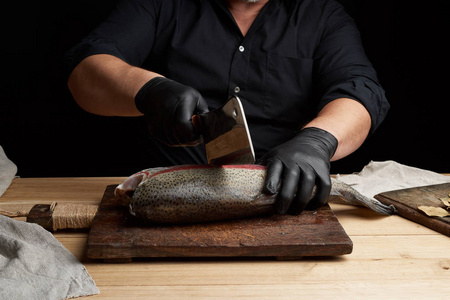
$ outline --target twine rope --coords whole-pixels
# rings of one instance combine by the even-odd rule
[[[59,204],[56,202],[52,202],[49,209],[53,212],[52,215],[53,231],[60,229],[75,229],[90,228],[98,209],[98,205],[70,204]],[[29,211],[7,211],[0,208],[0,215],[6,216],[11,218],[22,217],[26,217],[29,215]]]
[[[89,228],[92,226],[92,222],[96,214],[98,209],[98,205],[92,205],[70,204],[58,204],[54,201],[49,208],[53,211],[52,217],[53,225],[53,230],[55,231],[59,229],[72,229]]]

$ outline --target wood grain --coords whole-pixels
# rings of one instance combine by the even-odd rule
[[[37,204],[32,207],[27,217],[27,222],[31,223],[35,223],[50,231],[53,231],[53,217],[52,219],[53,212],[51,209],[51,205],[43,204]]]
[[[443,183],[445,184],[432,185],[398,190],[381,193],[374,197],[384,204],[388,205],[392,204],[396,207],[398,215],[427,227],[445,235],[450,236],[450,218],[430,217],[425,214],[418,209],[418,206],[426,206],[445,207],[439,199],[440,198],[448,197],[450,190],[450,183]]]
[[[353,244],[328,205],[324,206],[316,211],[305,211],[300,216],[282,215],[276,215],[267,217],[179,226],[170,226],[144,225],[139,223],[129,214],[127,206],[123,206],[115,201],[113,194],[115,186],[110,184],[106,190],[89,235],[87,248],[88,258],[105,259],[128,259],[140,257],[232,257],[247,256],[280,257],[323,256],[345,255],[351,253]]]

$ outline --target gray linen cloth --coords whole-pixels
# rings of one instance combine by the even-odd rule
[[[38,225],[15,220],[0,215],[0,299],[66,299],[97,294],[99,290],[83,265],[49,232]]]
[[[0,198],[9,186],[14,178],[17,172],[17,167],[13,162],[8,159],[2,147],[0,145]]]
[[[447,176],[427,170],[422,169],[401,164],[391,160],[379,162],[372,161],[367,165],[365,166],[361,172],[347,175],[337,175],[337,179],[349,185],[362,194],[367,197],[370,198],[380,193],[389,191],[409,188],[430,185],[446,183],[450,182],[450,176]]]

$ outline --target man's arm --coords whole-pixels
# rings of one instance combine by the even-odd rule
[[[331,160],[334,161],[342,158],[350,154],[359,148],[363,143],[368,135],[371,125],[371,118],[365,107],[357,101],[347,98],[340,98],[329,103],[319,112],[318,116],[305,126],[304,128],[311,127],[316,127],[324,130],[332,134],[338,141],[338,146],[336,151]]]
[[[193,115],[208,112],[208,107],[206,102],[197,90],[166,78],[156,73],[132,66],[114,56],[103,54],[89,56],[81,61],[72,72],[68,81],[69,88],[78,105],[85,110],[91,113],[107,116],[140,116],[145,115],[149,132],[154,138],[170,146],[194,146],[200,144],[200,134],[194,127],[191,120]]]
[[[68,83],[69,88],[75,100],[79,106],[90,113],[107,116],[141,116],[142,114],[136,107],[134,99],[137,93],[144,84],[154,77],[161,75],[139,68],[131,66],[122,60],[114,56],[105,54],[89,56],[78,64],[72,72],[69,78]]]

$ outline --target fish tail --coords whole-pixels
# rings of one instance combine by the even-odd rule
[[[345,204],[356,205],[364,206],[378,213],[385,215],[391,215],[396,212],[396,208],[392,205],[386,205],[377,200],[373,198],[369,198],[360,193],[349,185],[343,182],[336,179],[332,178],[332,189],[330,194],[339,197],[344,200]]]

